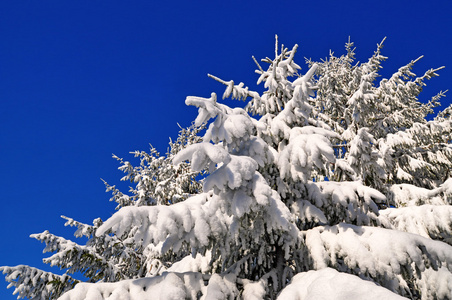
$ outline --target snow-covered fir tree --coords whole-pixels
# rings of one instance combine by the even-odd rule
[[[96,236],[95,232],[103,223],[100,218],[94,220],[92,225],[82,223],[70,218],[62,216],[66,221],[65,225],[76,227],[75,236],[88,238],[86,245],[81,245],[62,237],[53,235],[47,231],[39,234],[34,234],[30,236],[47,244],[43,252],[57,252],[43,261],[66,271],[62,276],[23,265],[12,267],[0,267],[6,275],[6,280],[11,282],[10,286],[14,286],[18,297],[30,299],[56,299],[65,292],[73,288],[79,281],[70,276],[75,273],[82,273],[88,282],[106,281],[111,282],[144,276],[152,263],[143,249],[137,249],[134,243],[129,239],[113,235]],[[119,169],[125,173],[121,181],[129,181],[136,186],[131,187],[128,194],[124,194],[115,187],[106,183],[107,191],[113,194],[110,200],[118,204],[116,209],[130,206],[155,205],[166,205],[182,201],[193,195],[201,192],[203,186],[197,179],[197,175],[203,175],[204,170],[192,172],[188,163],[182,163],[176,166],[172,162],[173,156],[188,145],[202,141],[198,134],[203,127],[180,128],[178,139],[174,142],[170,140],[168,151],[165,156],[161,156],[152,145],[149,152],[137,151],[131,153],[139,159],[139,166],[133,166],[131,162],[112,156],[120,162]]]
[[[46,232],[31,236],[46,243],[46,252],[56,252],[44,261],[67,271],[61,276],[24,266],[0,268],[19,296],[31,299],[291,299],[452,299],[452,127],[451,106],[433,118],[427,119],[446,92],[441,92],[425,104],[418,99],[426,80],[436,76],[441,68],[429,70],[418,78],[412,71],[417,59],[402,67],[388,79],[379,79],[379,73],[386,58],[382,55],[383,41],[368,61],[356,64],[354,43],[346,42],[346,54],[336,58],[332,52],[328,58],[320,62],[308,61],[305,73],[294,61],[298,46],[288,49],[276,42],[274,59],[266,58],[257,64],[258,82],[264,84],[265,91],[261,94],[243,85],[208,75],[226,86],[223,97],[247,101],[245,108],[232,108],[219,102],[215,92],[209,97],[187,97],[186,104],[198,108],[198,115],[192,128],[182,130],[178,140],[171,144],[166,157],[159,156],[153,148],[150,153],[134,152],[141,159],[138,167],[119,158],[124,179],[136,183],[127,195],[107,184],[119,211],[106,221],[96,219],[91,226],[65,217],[68,225],[78,227],[75,236],[89,237],[85,246]],[[88,282],[79,282],[70,276],[74,272],[83,272]]]

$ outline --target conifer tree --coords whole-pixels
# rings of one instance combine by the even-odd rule
[[[417,60],[412,61],[389,78],[377,81],[382,63],[387,59],[382,55],[383,41],[367,62],[355,63],[355,49],[352,42],[346,43],[346,55],[336,58],[332,52],[327,60],[320,62],[308,60],[306,73],[294,61],[298,46],[289,49],[279,45],[277,40],[274,59],[265,58],[266,68],[257,62],[258,83],[263,83],[265,91],[261,94],[239,83],[208,75],[225,86],[223,97],[247,101],[245,108],[232,108],[219,102],[215,92],[209,98],[188,96],[185,104],[198,108],[198,115],[191,130],[185,131],[164,158],[152,153],[134,152],[141,159],[138,168],[118,158],[126,179],[136,183],[129,196],[108,185],[119,210],[105,222],[97,219],[91,227],[68,218],[66,224],[79,227],[75,236],[88,236],[89,242],[83,246],[46,232],[32,236],[46,243],[46,250],[55,253],[45,261],[68,271],[61,277],[25,266],[2,267],[3,272],[22,297],[41,299],[142,299],[149,297],[164,299],[309,299],[317,298],[378,299],[449,299],[452,294],[452,180],[448,171],[452,169],[452,136],[450,106],[428,122],[427,117],[445,94],[441,92],[427,103],[421,103],[418,97],[426,80],[436,76],[441,68],[429,70],[419,78],[411,71]],[[68,277],[72,272],[82,272],[91,282],[82,283]],[[198,134],[203,125],[207,127],[201,138]]]
[[[114,235],[95,236],[95,232],[104,222],[99,218],[95,219],[92,225],[82,223],[65,216],[61,217],[66,220],[65,226],[70,226],[78,228],[74,234],[76,238],[84,237],[88,239],[86,245],[81,245],[65,238],[54,235],[47,231],[39,234],[32,234],[31,237],[45,243],[44,253],[49,252],[57,252],[42,261],[66,271],[62,276],[24,265],[12,267],[1,267],[2,272],[6,274],[6,280],[10,282],[10,287],[14,286],[18,297],[30,299],[56,299],[65,292],[73,288],[79,281],[70,276],[75,273],[81,273],[90,282],[115,282],[121,280],[145,276],[153,262],[143,250],[138,248],[125,237]],[[161,156],[152,145],[149,152],[141,151],[133,151],[134,156],[140,158],[139,166],[134,166],[130,162],[113,155],[120,163],[119,169],[126,174],[121,180],[128,181],[136,185],[129,190],[130,194],[123,193],[115,187],[105,183],[107,192],[114,194],[109,201],[114,201],[118,204],[116,209],[132,206],[164,205],[182,201],[194,194],[198,194],[201,189],[201,184],[196,177],[205,171],[192,172],[188,163],[182,163],[177,166],[171,163],[174,155],[189,145],[201,141],[197,133],[204,128],[192,126],[188,128],[181,128],[176,142],[170,141],[168,151],[165,156]]]

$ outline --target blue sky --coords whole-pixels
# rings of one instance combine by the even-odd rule
[[[47,230],[70,239],[74,230],[63,227],[61,214],[89,223],[98,216],[106,220],[114,211],[115,204],[109,202],[101,178],[112,184],[118,184],[122,175],[111,153],[132,160],[129,151],[149,149],[149,142],[164,154],[169,138],[177,137],[178,123],[185,128],[196,116],[196,109],[184,105],[185,96],[209,96],[211,92],[223,93],[223,86],[205,76],[210,73],[227,80],[242,81],[253,89],[257,80],[252,54],[257,58],[272,57],[274,50],[274,35],[278,34],[281,42],[290,47],[298,43],[297,61],[305,72],[304,57],[319,59],[327,56],[330,49],[341,55],[349,35],[357,48],[358,59],[362,61],[372,55],[376,45],[387,35],[383,54],[389,57],[382,73],[387,76],[412,59],[425,55],[413,71],[419,75],[431,67],[447,66],[438,77],[429,82],[420,99],[426,100],[441,90],[452,89],[452,57],[449,52],[452,45],[452,2],[448,1],[288,1],[161,1],[49,1],[1,0],[0,6],[0,176],[2,208],[0,212],[0,265],[26,264],[52,271],[41,263],[44,245],[30,238],[30,234]],[[15,299],[7,285],[0,277],[0,299]],[[452,95],[444,99],[450,103]]]

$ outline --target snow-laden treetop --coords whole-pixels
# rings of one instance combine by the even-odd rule
[[[274,59],[264,58],[265,67],[257,62],[258,84],[263,84],[265,92],[251,91],[245,84],[208,75],[226,86],[222,97],[246,101],[244,108],[233,108],[220,102],[215,92],[208,97],[188,96],[185,103],[198,109],[198,116],[190,128],[181,130],[178,140],[171,144],[166,156],[161,156],[152,148],[150,153],[135,151],[135,156],[141,158],[138,166],[117,157],[125,177],[134,184],[128,195],[107,184],[107,190],[112,192],[118,211],[105,221],[96,218],[91,226],[66,217],[68,225],[78,227],[75,235],[89,237],[85,246],[47,232],[31,235],[46,244],[45,252],[56,252],[44,261],[66,270],[62,276],[23,266],[1,268],[21,298],[70,300],[87,299],[355,299],[450,299],[452,294],[452,153],[451,106],[427,120],[446,92],[440,92],[425,104],[418,99],[426,80],[436,76],[440,68],[430,70],[417,77],[412,70],[418,59],[412,60],[389,78],[380,79],[379,72],[386,57],[382,56],[383,41],[366,63],[356,63],[353,42],[346,43],[346,53],[338,58],[332,54],[321,62],[307,61],[306,72],[295,61],[298,45],[290,49],[279,45],[277,40]],[[69,275],[80,271],[87,279],[85,283],[75,280]]]

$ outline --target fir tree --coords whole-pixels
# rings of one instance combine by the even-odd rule
[[[67,218],[67,224],[78,227],[76,236],[87,236],[90,240],[83,246],[46,232],[32,236],[46,243],[46,251],[55,252],[46,262],[67,270],[61,277],[24,266],[1,268],[20,296],[38,299],[104,299],[140,299],[148,297],[167,299],[311,299],[317,297],[393,299],[449,299],[452,294],[452,180],[448,171],[452,169],[451,107],[447,108],[430,121],[426,119],[446,93],[442,92],[423,105],[418,98],[426,80],[434,77],[441,68],[428,70],[422,77],[411,72],[416,60],[401,68],[388,79],[377,81],[382,63],[387,59],[382,55],[383,41],[367,62],[356,64],[353,43],[346,43],[346,54],[340,57],[331,56],[323,62],[308,61],[308,69],[303,75],[294,60],[298,45],[289,50],[276,41],[275,59],[264,58],[267,69],[257,62],[258,83],[264,83],[265,90],[262,95],[240,84],[208,75],[227,87],[222,97],[248,101],[245,108],[232,108],[219,102],[215,93],[208,98],[188,96],[185,104],[198,108],[198,115],[191,130],[185,131],[164,158],[153,150],[149,153],[135,152],[140,158],[140,166],[135,167],[119,158],[125,178],[136,184],[129,196],[108,185],[120,210],[104,222],[98,219],[90,226]],[[80,283],[67,276],[74,272],[82,272],[91,282]],[[203,126],[207,126],[203,136],[197,136]],[[199,174],[205,174],[201,181],[196,180]],[[325,288],[325,281],[332,289]]]
[[[79,281],[70,276],[75,273],[81,273],[90,282],[113,282],[133,278],[139,278],[145,276],[155,262],[151,260],[146,252],[138,247],[127,237],[120,237],[116,235],[108,235],[96,236],[95,233],[103,222],[100,218],[94,220],[92,225],[82,223],[65,216],[61,217],[66,220],[65,226],[72,226],[77,228],[74,235],[78,238],[84,237],[88,239],[85,245],[80,245],[63,237],[53,235],[47,231],[39,234],[32,234],[31,237],[45,243],[44,253],[49,252],[57,252],[42,261],[52,266],[56,266],[66,271],[62,276],[47,272],[28,266],[22,265],[14,267],[1,267],[1,269],[19,297],[31,299],[56,299],[65,292],[73,288]],[[170,141],[167,156],[162,156],[151,146],[149,153],[142,151],[131,152],[134,156],[141,158],[138,167],[114,155],[120,163],[119,169],[127,174],[120,180],[132,182],[136,185],[129,190],[130,194],[124,194],[114,186],[110,186],[105,182],[108,192],[112,192],[113,196],[109,201],[116,201],[118,209],[130,206],[165,205],[182,201],[194,194],[198,194],[201,189],[201,184],[197,179],[197,175],[202,175],[204,171],[192,172],[188,163],[182,163],[177,166],[171,163],[174,155],[189,145],[201,141],[197,133],[204,128],[192,126],[188,128],[181,128],[178,138],[175,142]]]

